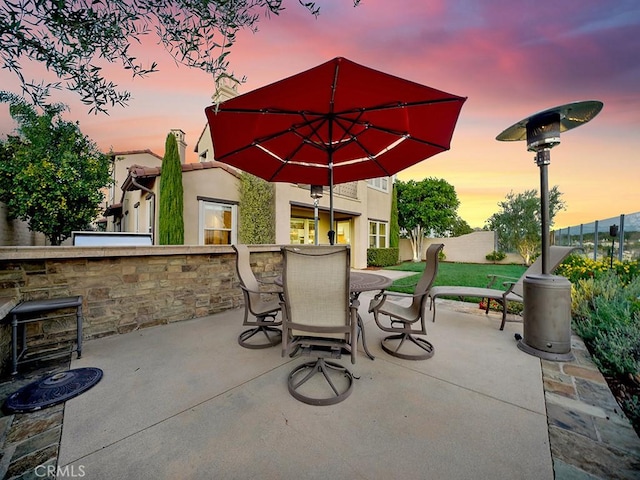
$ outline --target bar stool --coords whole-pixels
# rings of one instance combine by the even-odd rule
[[[77,352],[77,358],[81,358],[82,348],[82,296],[69,297],[41,300],[25,301],[11,309],[7,317],[10,321],[12,332],[12,375],[16,375],[18,365],[38,360],[45,360]],[[23,359],[27,352],[26,325],[29,323],[72,316],[76,315],[77,329],[76,347],[70,350],[57,351],[35,356],[27,359]],[[40,316],[43,314],[67,308],[75,308],[77,312],[50,316]],[[21,337],[21,345],[18,349],[18,337]],[[33,318],[34,314],[38,317]]]

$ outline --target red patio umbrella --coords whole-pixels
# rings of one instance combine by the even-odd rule
[[[333,185],[353,181],[392,175],[449,148],[456,122],[466,97],[460,97],[363,66],[344,58],[338,57],[313,68],[205,109],[212,137],[216,159],[269,181],[300,183],[330,186],[330,222],[333,230]]]

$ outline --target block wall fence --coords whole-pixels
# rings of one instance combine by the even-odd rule
[[[424,261],[426,251],[431,243],[442,243],[445,245],[443,252],[448,262],[478,263],[495,263],[486,259],[486,255],[494,251],[496,247],[495,231],[476,231],[475,232],[457,237],[435,238],[426,238],[424,242],[421,257]],[[410,261],[412,258],[412,251],[409,239],[400,239],[400,252],[399,256],[401,261]],[[515,263],[519,264],[523,263],[522,257],[516,253],[507,253],[505,259],[499,262],[504,264]]]
[[[89,339],[205,316],[242,306],[243,300],[235,269],[235,252],[227,246],[152,246],[148,247],[0,247],[0,298],[25,301],[79,295],[83,296],[84,338]],[[46,344],[74,338],[75,321],[71,318],[29,324],[29,338],[37,343]],[[279,276],[282,271],[282,259],[279,246],[261,246],[250,247],[252,268],[258,279]],[[10,325],[2,324],[0,331],[0,361],[5,374],[10,354]],[[3,316],[12,305],[7,303]]]

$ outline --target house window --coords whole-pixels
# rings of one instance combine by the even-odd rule
[[[389,181],[388,177],[378,177],[380,178],[376,178],[367,180],[368,185],[373,188],[376,189],[386,192],[390,191],[389,190]]]
[[[290,244],[315,244],[315,221],[312,219],[292,218],[290,222]]]
[[[388,246],[387,240],[388,238],[387,232],[388,228],[388,224],[385,222],[373,221],[369,221],[369,248],[387,248]]]
[[[199,243],[202,245],[227,245],[236,243],[237,233],[237,206],[235,205],[213,202],[211,201],[199,200]]]

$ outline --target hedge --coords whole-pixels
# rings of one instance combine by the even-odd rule
[[[367,265],[375,267],[384,267],[398,264],[399,252],[399,248],[368,248],[367,251]]]

